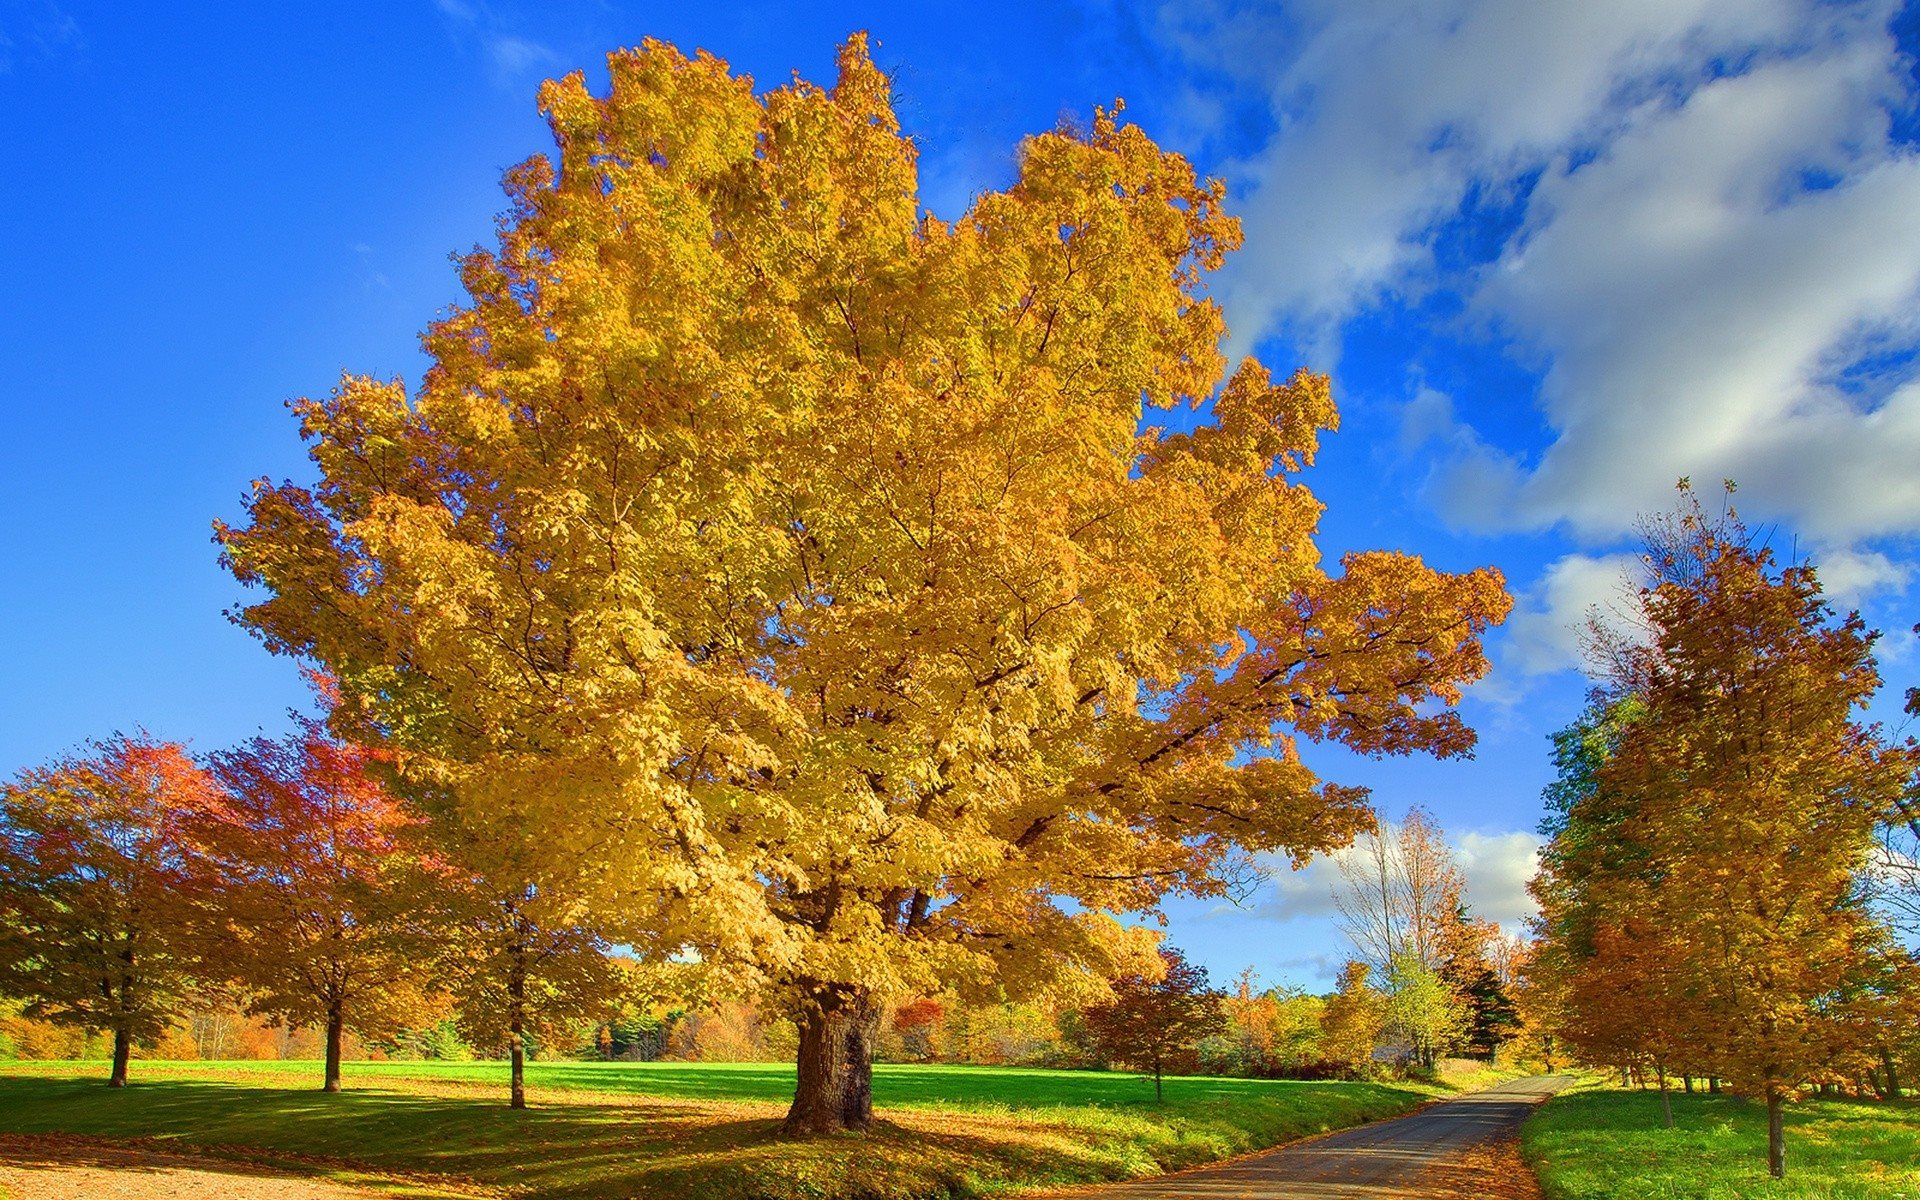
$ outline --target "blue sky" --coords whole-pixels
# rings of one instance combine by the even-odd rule
[[[1131,119],[1226,182],[1248,244],[1216,282],[1240,351],[1334,373],[1344,421],[1310,480],[1328,504],[1325,549],[1404,548],[1446,568],[1499,564],[1520,605],[1493,645],[1497,671],[1467,702],[1483,743],[1473,762],[1313,760],[1341,781],[1370,784],[1388,816],[1423,803],[1461,843],[1481,911],[1518,921],[1550,732],[1580,703],[1570,628],[1615,593],[1635,511],[1663,504],[1676,476],[1738,479],[1744,511],[1882,629],[1890,692],[1920,681],[1912,577],[1920,552],[1920,151],[1915,148],[1919,18],[1911,4],[1650,0],[1574,7],[1523,0],[1266,4],[976,3],[966,7],[414,0],[310,6],[208,3],[183,6],[0,0],[0,128],[9,163],[0,215],[13,275],[1,292],[0,511],[0,772],[36,763],[89,736],[136,725],[213,750],[267,726],[302,697],[296,674],[222,619],[238,590],[216,564],[208,523],[234,514],[249,479],[305,473],[283,400],[328,387],[342,369],[418,377],[417,330],[458,292],[447,255],[490,237],[501,170],[548,144],[532,100],[538,83],[650,36],[712,51],[764,84],[830,77],[834,48],[851,30],[869,29],[922,155],[924,203],[945,217],[1011,177],[1018,138],[1124,96]],[[1176,903],[1170,934],[1221,977],[1251,963],[1267,978],[1324,986],[1338,957],[1321,867],[1275,878],[1241,908]]]

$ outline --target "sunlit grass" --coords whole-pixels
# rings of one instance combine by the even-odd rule
[[[1123,1178],[1177,1168],[1404,1111],[1436,1090],[1405,1085],[1173,1078],[1166,1081],[1166,1103],[1154,1104],[1151,1082],[1130,1074],[954,1066],[889,1065],[876,1070],[875,1097],[882,1123],[874,1135],[788,1143],[775,1135],[794,1082],[790,1065],[532,1063],[527,1070],[533,1108],[518,1112],[505,1108],[505,1066],[498,1063],[348,1063],[343,1094],[321,1095],[316,1063],[186,1063],[139,1061],[124,1092],[102,1088],[100,1064],[0,1063],[0,1133],[67,1132],[114,1139],[147,1137],[336,1172],[359,1170],[426,1173],[445,1194],[465,1187],[514,1196],[818,1199],[985,1196],[1025,1187]]]
[[[1888,1200],[1920,1197],[1920,1102],[1881,1103],[1810,1099],[1787,1108],[1787,1179],[1775,1182],[1766,1176],[1766,1122],[1764,1106],[1728,1096],[1674,1094],[1675,1129],[1666,1130],[1657,1093],[1613,1089],[1585,1090],[1551,1100],[1523,1129],[1523,1150],[1537,1171],[1549,1200],[1745,1200]]]

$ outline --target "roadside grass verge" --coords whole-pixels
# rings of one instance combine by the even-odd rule
[[[1151,1081],[1121,1073],[914,1065],[881,1066],[874,1076],[878,1126],[873,1135],[788,1142],[775,1136],[793,1084],[793,1068],[769,1064],[529,1064],[530,1110],[505,1108],[502,1063],[356,1063],[346,1065],[346,1092],[320,1094],[314,1063],[182,1063],[142,1060],[127,1090],[104,1089],[96,1063],[0,1063],[0,1133],[66,1133],[113,1140],[152,1139],[156,1147],[205,1151],[418,1194],[740,1200],[947,1200],[1158,1173],[1402,1112],[1447,1089],[1430,1085],[1169,1078],[1164,1105],[1153,1103]]]
[[[1913,1200],[1920,1197],[1920,1100],[1883,1103],[1811,1098],[1786,1107],[1787,1171],[1783,1182],[1767,1178],[1765,1106],[1731,1096],[1673,1094],[1675,1129],[1665,1129],[1658,1093],[1609,1087],[1569,1091],[1548,1102],[1522,1128],[1522,1149],[1549,1200],[1746,1200]]]

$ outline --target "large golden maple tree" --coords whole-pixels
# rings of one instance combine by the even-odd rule
[[[429,327],[431,366],[419,388],[357,376],[296,408],[320,475],[316,486],[258,485],[246,521],[219,534],[237,577],[266,590],[241,616],[275,650],[317,659],[373,716],[406,774],[458,805],[467,824],[542,856],[544,887],[573,893],[635,945],[693,947],[713,970],[785,1001],[802,1030],[793,1132],[867,1125],[870,1042],[882,1000],[953,984],[1020,991],[1139,964],[1153,940],[1112,915],[1149,909],[1171,889],[1210,893],[1236,854],[1281,848],[1302,855],[1344,843],[1370,820],[1363,790],[1324,782],[1299,758],[1297,739],[1337,741],[1365,753],[1466,753],[1473,736],[1450,705],[1486,668],[1478,636],[1510,606],[1497,571],[1445,574],[1398,552],[1351,553],[1330,571],[1313,540],[1321,505],[1297,477],[1336,418],[1326,379],[1303,373],[1279,384],[1250,359],[1224,380],[1223,321],[1202,280],[1241,239],[1220,188],[1113,113],[1023,143],[1017,181],[948,223],[925,214],[886,78],[852,38],[831,89],[797,82],[761,95],[718,60],[654,43],[610,56],[607,96],[572,75],[541,92],[559,152],[510,171],[498,246],[463,259],[469,301]],[[1202,405],[1192,432],[1162,432],[1143,413]]]

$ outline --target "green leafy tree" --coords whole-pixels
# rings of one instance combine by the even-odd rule
[[[1429,1072],[1436,1067],[1438,1058],[1462,1039],[1469,1026],[1468,1010],[1446,979],[1411,953],[1395,956],[1389,972],[1385,1010],[1387,1029],[1405,1037],[1416,1065]]]

